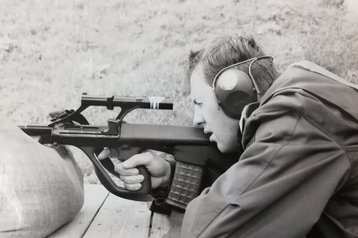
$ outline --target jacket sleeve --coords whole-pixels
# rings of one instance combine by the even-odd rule
[[[248,146],[238,162],[215,181],[211,187],[204,190],[201,195],[192,201],[187,208],[182,227],[182,237],[243,237],[247,238],[272,237],[278,238],[303,237],[318,220],[332,194],[338,189],[348,173],[350,163],[341,147],[325,133],[301,115],[289,115],[276,117],[260,122],[255,133],[253,142]]]

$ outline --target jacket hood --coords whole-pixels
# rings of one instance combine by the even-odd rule
[[[260,104],[264,105],[273,97],[280,94],[284,94],[290,92],[302,92],[310,94],[320,100],[340,108],[353,117],[358,121],[358,86],[348,82],[334,74],[311,62],[307,61],[302,61],[292,65],[278,78],[263,96]]]

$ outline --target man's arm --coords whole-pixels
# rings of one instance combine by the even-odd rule
[[[0,224],[0,237],[42,237],[46,236],[73,218],[83,205],[83,181],[81,171],[70,153],[64,147],[54,148],[47,147],[40,144],[30,137],[25,134],[16,126],[10,123],[6,119],[0,118],[0,151],[1,155],[0,164],[0,209],[1,213]]]
[[[274,117],[258,126],[254,141],[246,150],[241,157],[239,162],[234,165],[217,180],[211,187],[206,189],[200,196],[192,201],[187,207],[182,229],[182,237],[276,237],[303,237],[318,220],[332,194],[336,191],[348,171],[350,164],[341,148],[325,134],[300,115],[285,115],[287,116]]]

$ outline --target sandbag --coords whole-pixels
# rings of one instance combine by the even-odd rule
[[[42,145],[21,131],[17,126],[0,116],[0,231],[0,237],[45,237],[72,219],[82,207],[84,201],[83,180],[82,174],[80,169],[73,158],[71,153],[64,147],[52,148]]]

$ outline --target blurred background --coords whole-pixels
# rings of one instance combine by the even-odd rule
[[[49,120],[48,112],[79,107],[82,92],[86,92],[90,95],[149,96],[169,96],[174,103],[174,110],[165,112],[144,110],[131,112],[126,121],[138,123],[154,123],[178,125],[191,125],[192,105],[184,87],[185,75],[185,62],[190,50],[199,50],[213,37],[228,34],[238,34],[254,37],[268,55],[272,55],[280,71],[295,61],[306,59],[323,66],[351,82],[358,82],[358,0],[303,0],[299,1],[277,0],[161,0],[92,0],[0,0],[0,114],[17,124],[47,124]],[[89,160],[78,150],[74,149],[75,156],[82,168],[86,183],[97,183]],[[115,116],[103,108],[95,108],[85,114],[93,123],[105,124],[107,119]]]

